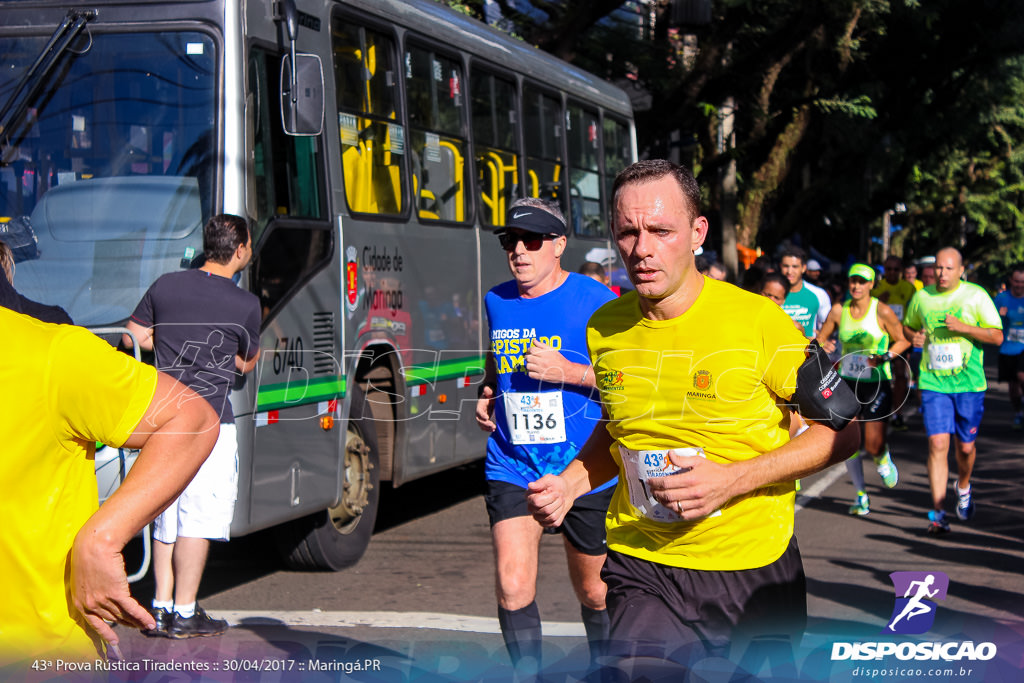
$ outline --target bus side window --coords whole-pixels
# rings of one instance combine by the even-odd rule
[[[421,220],[432,221],[464,222],[468,219],[466,193],[467,179],[466,146],[464,116],[464,82],[461,65],[455,60],[418,46],[409,46],[405,54],[406,90],[408,96],[414,197],[417,214]]]
[[[598,237],[604,236],[604,227],[601,208],[601,184],[599,170],[601,136],[596,111],[585,109],[577,104],[570,104],[568,108],[567,129],[567,139],[569,152],[570,174],[569,190],[570,218],[575,234],[583,236]]]
[[[562,143],[564,120],[561,103],[556,97],[528,85],[524,89],[524,110],[525,120],[523,124],[526,148],[526,196],[538,197],[557,202],[563,211],[567,211],[566,200],[563,184],[563,158]]]
[[[346,18],[334,17],[332,29],[338,112],[338,125],[342,149],[342,161],[346,199],[352,212],[397,215],[403,212],[404,180],[405,130],[398,117],[397,78],[394,61],[395,49],[393,40],[384,34],[354,25]]]
[[[520,184],[518,158],[519,145],[516,130],[518,108],[515,82],[503,79],[474,67],[471,78],[472,108],[472,117],[481,214],[481,221],[484,225],[501,226],[505,224],[506,207],[517,197]]]
[[[612,190],[616,175],[630,164],[632,159],[631,140],[627,124],[605,114],[603,121],[603,136],[604,140],[603,149],[604,154],[603,187],[605,218],[605,224],[610,225],[612,217],[610,204],[612,196]]]
[[[319,137],[309,136],[289,136],[283,130],[273,86],[277,81],[280,68],[280,56],[253,48],[250,59],[250,91],[254,96],[253,185],[256,209],[254,243],[258,240],[269,222],[279,216],[314,219],[322,219],[325,214],[322,164]]]

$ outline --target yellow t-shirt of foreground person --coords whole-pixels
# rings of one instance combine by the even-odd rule
[[[780,482],[732,500],[718,512],[693,523],[654,514],[634,506],[630,485],[643,487],[639,479],[631,482],[619,447],[644,454],[629,457],[658,459],[661,449],[701,448],[709,460],[723,463],[747,460],[779,447],[788,441],[789,412],[778,399],[788,400],[795,391],[797,370],[805,359],[806,340],[776,303],[731,285],[705,278],[703,289],[694,304],[681,316],[662,322],[643,317],[635,291],[605,305],[588,322],[588,342],[602,399],[610,420],[607,429],[614,440],[612,455],[619,467],[620,481],[609,509],[607,540],[608,549],[665,565],[700,570],[741,570],[763,567],[777,560],[787,547],[794,529],[794,481]]]
[[[0,582],[5,588],[0,604],[0,665],[42,658],[73,660],[94,660],[100,652],[98,637],[71,605],[66,579],[70,552],[75,535],[99,506],[94,463],[95,442],[118,446],[128,439],[147,410],[156,388],[157,374],[153,368],[137,362],[81,327],[43,323],[0,307],[0,327],[4,332],[4,359],[0,365],[0,437],[4,446],[0,463],[0,519],[4,519],[0,540]]]

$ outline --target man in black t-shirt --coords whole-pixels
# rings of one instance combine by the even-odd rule
[[[228,540],[237,491],[237,443],[229,392],[237,377],[254,369],[259,349],[260,304],[256,296],[237,287],[231,278],[247,266],[253,253],[247,220],[223,213],[210,219],[203,230],[205,264],[198,269],[165,274],[152,284],[126,324],[143,349],[155,351],[157,368],[171,375],[208,401],[220,416],[220,435],[213,452],[184,492],[155,522],[153,560],[156,587],[152,611],[157,626],[145,634],[179,639],[220,634],[227,629],[226,621],[210,618],[195,602],[211,540]],[[131,338],[125,334],[125,344],[131,347]]]

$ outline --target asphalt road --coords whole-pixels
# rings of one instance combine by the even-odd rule
[[[808,580],[809,626],[802,644],[731,652],[728,660],[707,660],[685,677],[674,671],[665,680],[859,681],[863,680],[1024,681],[1024,433],[1012,430],[1005,386],[991,383],[979,442],[974,481],[977,516],[940,539],[925,535],[929,498],[925,463],[926,443],[919,416],[909,419],[910,430],[890,434],[891,450],[902,474],[895,490],[884,489],[871,467],[865,467],[873,509],[867,517],[850,517],[846,510],[854,495],[842,465],[802,482],[796,532]],[[226,636],[185,641],[146,638],[126,631],[121,645],[127,661],[140,670],[112,674],[117,680],[224,680],[239,681],[316,680],[419,681],[511,680],[512,675],[497,626],[493,589],[493,566],[482,489],[482,467],[472,466],[386,492],[376,534],[364,559],[356,567],[337,573],[299,573],[282,570],[268,536],[259,533],[218,547],[211,557],[201,597],[205,609],[236,624]],[[569,582],[560,537],[543,538],[538,600],[545,629],[545,680],[578,680],[586,666],[586,645]],[[920,635],[880,635],[892,615],[896,595],[891,572],[942,573],[950,579],[945,599],[937,602],[933,625]],[[945,660],[906,660],[892,654],[879,659],[835,659],[836,643],[878,642],[992,643],[996,654],[986,660],[947,647]],[[143,602],[150,599],[153,585],[147,577],[132,589]]]

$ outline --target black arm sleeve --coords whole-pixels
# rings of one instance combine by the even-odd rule
[[[840,431],[856,417],[860,409],[860,405],[853,390],[842,380],[832,367],[832,363],[817,341],[812,340],[807,349],[808,356],[797,372],[796,390],[793,397],[798,412],[806,419],[825,425],[835,431]]]

